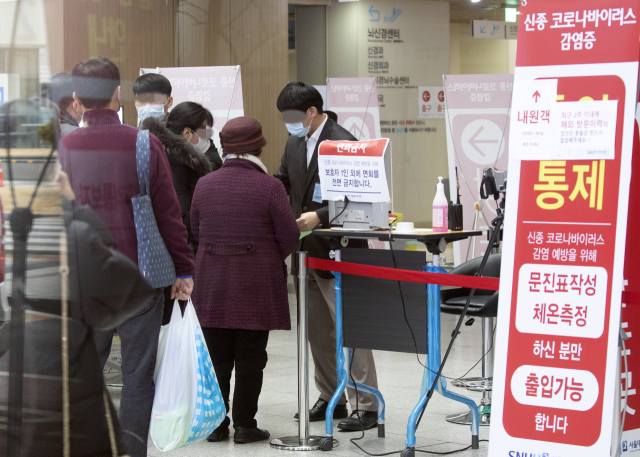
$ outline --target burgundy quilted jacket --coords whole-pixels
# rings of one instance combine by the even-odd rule
[[[283,184],[277,179],[267,175],[258,165],[243,159],[228,159],[220,169],[201,178],[196,186],[191,209],[191,226],[194,237],[199,240],[192,298],[201,326],[208,327],[259,330],[287,330],[291,328],[288,302],[287,275],[284,260],[296,247],[300,233],[290,206]]]

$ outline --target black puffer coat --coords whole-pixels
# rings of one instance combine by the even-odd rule
[[[183,221],[188,231],[188,240],[194,252],[194,257],[199,243],[194,239],[191,229],[191,223],[190,212],[193,194],[199,178],[214,170],[214,166],[206,156],[200,153],[184,138],[168,130],[162,120],[152,117],[147,117],[140,126],[140,130],[148,130],[160,140],[166,152],[173,176],[173,182],[181,209]]]
[[[213,167],[212,171],[216,171],[222,167],[223,162],[221,157],[213,141],[209,139],[210,143],[210,147],[204,155],[209,159]]]

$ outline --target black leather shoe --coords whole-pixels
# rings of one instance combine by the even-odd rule
[[[261,441],[268,440],[270,436],[268,431],[257,428],[245,428],[234,426],[235,431],[234,436],[234,443],[239,444],[244,444]]]
[[[377,420],[378,416],[377,412],[359,410],[352,413],[352,414],[348,419],[341,422],[337,425],[337,428],[346,431],[355,431],[368,430],[378,426]]]
[[[216,429],[207,437],[207,441],[212,442],[219,442],[226,439],[230,436],[229,428],[228,427],[221,430]]]
[[[312,422],[320,421],[324,421],[326,417],[326,410],[328,406],[329,402],[319,399],[309,411],[309,421]],[[346,404],[341,405],[337,405],[334,410],[333,419],[344,419],[348,417],[348,412]],[[298,413],[294,414],[294,419],[298,420]]]

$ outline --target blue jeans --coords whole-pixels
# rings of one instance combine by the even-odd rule
[[[161,323],[163,314],[164,302],[163,289],[158,289],[145,308],[139,315],[135,316],[113,330],[101,332],[96,331],[94,337],[102,368],[109,357],[114,331],[121,337],[123,384],[119,416],[120,424],[123,436],[122,441],[127,452],[132,457],[147,457],[147,444],[151,414],[155,391],[153,376],[156,360]]]

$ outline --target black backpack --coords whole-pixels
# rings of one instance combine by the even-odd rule
[[[80,319],[89,326],[97,330],[106,330],[113,329],[127,320],[143,311],[155,291],[142,275],[137,265],[125,255],[116,250],[116,245],[108,230],[98,216],[89,206],[74,207],[71,202],[72,209],[65,211],[66,218],[70,292],[71,300],[71,317]]]

